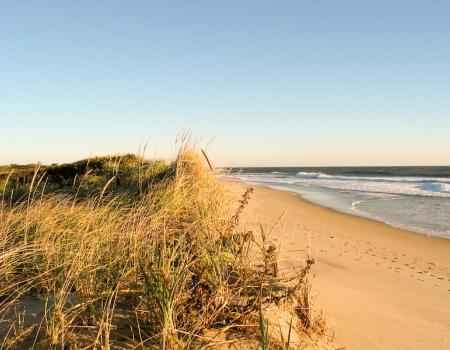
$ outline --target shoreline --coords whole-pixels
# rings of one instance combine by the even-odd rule
[[[450,195],[448,188],[450,181],[450,168],[441,174],[446,176],[439,178],[431,176],[439,174],[436,169],[426,173],[422,167],[415,168],[414,176],[411,168],[408,172],[400,171],[398,167],[390,167],[386,169],[376,167],[370,172],[367,167],[355,168],[339,167],[334,170],[326,168],[318,168],[310,171],[305,168],[273,168],[251,169],[246,167],[244,172],[234,171],[229,177],[251,184],[266,186],[287,191],[293,191],[299,193],[304,199],[309,200],[321,206],[325,206],[347,214],[353,214],[390,224],[392,226],[422,234],[442,237],[450,239],[450,227],[448,221],[448,202]],[[280,170],[275,172],[270,170]]]
[[[393,224],[372,217],[362,215],[358,215],[357,213],[341,211],[332,207],[320,204],[305,198],[299,193],[291,190],[276,188],[277,186],[268,185],[262,184],[249,184],[242,182],[238,180],[238,182],[243,184],[243,185],[255,187],[262,187],[270,189],[277,191],[287,192],[297,196],[303,201],[321,208],[326,209],[338,214],[346,215],[357,218],[362,219],[369,220],[369,221],[386,225],[392,228],[406,232],[410,234],[419,235],[427,237],[442,239],[450,242],[450,235],[448,238],[440,235],[438,233],[434,234],[425,232],[416,231],[407,228],[396,226]]]
[[[242,219],[244,227],[257,231],[259,223],[268,228],[284,215],[270,237],[280,244],[280,266],[287,272],[303,261],[308,254],[316,260],[312,290],[314,306],[323,311],[330,329],[335,331],[337,344],[348,349],[450,349],[450,240],[440,237],[426,235],[398,228],[372,219],[344,213],[306,201],[299,193],[252,185],[254,193]],[[234,193],[239,194],[249,185],[234,181],[228,183]]]

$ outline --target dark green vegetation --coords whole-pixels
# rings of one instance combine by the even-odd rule
[[[107,192],[117,192],[130,193],[141,192],[144,188],[148,188],[150,183],[159,181],[173,173],[175,167],[160,160],[150,161],[136,155],[128,154],[120,156],[100,157],[91,158],[68,164],[40,165],[41,164],[20,165],[0,166],[0,190],[8,193],[16,199],[20,199],[29,189],[32,184],[36,189],[43,190],[47,193],[54,192],[75,193],[83,197],[99,192],[108,184]]]

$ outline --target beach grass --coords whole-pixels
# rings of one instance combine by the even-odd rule
[[[45,166],[40,165],[2,167],[0,173],[0,340],[0,349],[175,349],[211,347],[229,342],[210,334],[227,333],[240,334],[255,341],[256,347],[289,348],[293,327],[301,334],[318,331],[322,322],[310,313],[308,276],[313,260],[308,259],[294,276],[281,277],[277,267],[277,249],[263,229],[257,234],[240,226],[240,216],[251,197],[251,187],[237,200],[215,176],[206,154],[191,146],[182,146],[174,162],[169,163],[133,155],[93,158],[70,164]],[[274,326],[264,318],[264,310],[274,307],[287,309],[291,318],[288,337],[271,336]]]

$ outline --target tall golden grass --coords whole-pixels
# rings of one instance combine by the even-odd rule
[[[305,331],[315,326],[309,314],[307,274],[313,262],[309,260],[303,270],[296,277],[296,282],[285,286],[278,275],[275,249],[264,236],[260,239],[239,227],[239,218],[252,194],[250,188],[242,197],[240,203],[236,203],[221,182],[217,180],[202,154],[191,147],[183,147],[173,163],[164,167],[157,161],[143,171],[142,162],[124,174],[119,172],[120,159],[115,161],[114,172],[108,173],[109,179],[94,191],[86,191],[80,197],[80,189],[89,182],[89,170],[73,180],[73,191],[48,191],[47,175],[37,170],[27,185],[27,192],[14,201],[6,179],[0,204],[0,341],[0,349],[112,349],[170,349],[193,348],[213,344],[205,332],[212,329],[237,332],[255,337],[262,335],[261,342],[269,347],[267,332],[260,333],[261,319],[265,305],[293,302],[293,315]],[[125,188],[137,185],[134,191],[120,191],[120,186]]]

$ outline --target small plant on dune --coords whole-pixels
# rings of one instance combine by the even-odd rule
[[[262,243],[257,243],[253,233],[239,227],[240,217],[251,196],[252,189],[245,191],[236,209],[232,197],[213,174],[209,161],[191,147],[183,147],[172,165],[132,156],[98,158],[69,165],[35,168],[32,174],[9,175],[4,180],[0,205],[0,338],[10,339],[0,347],[5,348],[66,349],[154,348],[167,349],[195,348],[207,330],[216,329],[243,333],[256,336],[265,324],[263,308],[297,299],[297,316],[304,328],[312,328],[306,285],[311,259],[291,287],[282,287],[284,279],[279,276],[276,247],[268,242],[263,230]],[[8,331],[17,321],[13,309],[28,305],[42,315],[40,321],[27,322],[26,330]],[[255,263],[255,256],[261,256],[261,266]],[[268,335],[266,327],[262,334],[268,343]],[[19,188],[28,189],[18,196]]]

